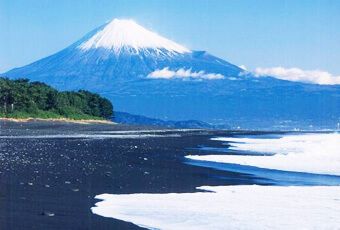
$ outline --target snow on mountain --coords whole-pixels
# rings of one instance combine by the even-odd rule
[[[82,43],[77,47],[80,49],[85,50],[101,48],[109,49],[119,54],[122,48],[131,48],[138,54],[140,50],[151,49],[157,49],[161,53],[163,49],[168,51],[182,54],[191,52],[189,49],[146,29],[138,24],[132,20],[115,19],[110,22],[101,30],[87,40]]]

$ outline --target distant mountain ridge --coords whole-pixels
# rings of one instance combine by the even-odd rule
[[[110,99],[113,103],[116,110],[163,120],[196,120],[215,125],[227,124],[236,127],[257,129],[270,128],[287,129],[307,127],[320,127],[333,128],[340,119],[340,86],[335,85],[331,86],[314,85],[275,79],[269,76],[260,78],[224,60],[214,56],[204,51],[194,51],[187,48],[148,30],[130,20],[121,20],[115,19],[94,30],[70,46],[57,53],[28,65],[14,69],[1,75],[11,78],[28,78],[34,81],[41,81],[63,90],[73,90],[84,89],[96,92]]]
[[[126,124],[147,125],[163,127],[176,128],[193,128],[214,129],[224,129],[231,128],[228,126],[215,126],[205,122],[195,120],[177,121],[173,121],[165,120],[150,118],[145,116],[135,115],[124,112],[115,112],[115,115],[113,121],[119,123]]]

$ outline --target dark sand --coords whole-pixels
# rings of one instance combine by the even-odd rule
[[[0,121],[0,229],[141,229],[133,224],[92,214],[91,209],[98,200],[94,199],[95,195],[106,193],[154,193],[187,192],[195,191],[195,187],[204,185],[253,184],[254,177],[248,175],[222,171],[183,164],[184,156],[190,153],[201,154],[196,150],[189,150],[202,145],[222,147],[222,143],[210,141],[209,138],[220,135],[232,134],[225,131],[192,131],[182,132],[170,131],[163,134],[179,134],[181,137],[163,137],[128,139],[60,138],[9,138],[27,135],[39,136],[43,135],[86,134],[100,133],[103,131],[147,129],[143,127],[97,124],[85,125],[60,122],[39,122],[17,123]]]

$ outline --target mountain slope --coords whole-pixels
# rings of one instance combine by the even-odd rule
[[[219,125],[229,124],[234,127],[249,128],[267,128],[284,129],[313,127],[324,128],[334,128],[340,117],[340,86],[323,86],[284,81],[268,77],[259,78],[230,63],[203,51],[194,51],[167,39],[142,27],[130,20],[120,20],[116,19],[94,30],[70,46],[57,53],[26,66],[14,69],[2,75],[12,78],[24,77],[44,82],[63,90],[87,89],[98,93],[112,100],[117,110],[165,120],[198,120]]]
[[[192,51],[182,46],[145,29],[134,22],[129,20],[120,20],[114,19],[114,20],[96,29],[65,49],[55,54],[26,66],[14,69],[6,73],[6,76],[13,77],[24,76],[34,80],[49,81],[52,85],[68,88],[69,81],[75,81],[70,88],[82,88],[84,83],[87,84],[86,88],[102,80],[106,81],[119,80],[127,81],[138,78],[144,78],[149,74],[158,69],[168,68],[175,70],[182,68],[198,72],[203,70],[209,73],[222,72],[229,76],[233,75],[237,76],[242,70],[236,66],[202,51]]]

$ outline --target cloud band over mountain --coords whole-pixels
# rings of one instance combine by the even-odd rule
[[[328,72],[320,70],[303,70],[299,68],[290,68],[278,67],[274,67],[272,68],[256,68],[254,72],[257,77],[268,76],[274,77],[283,80],[308,83],[324,85],[336,85],[340,84],[340,76],[335,76]]]
[[[169,67],[164,67],[166,68],[156,70],[152,72],[147,76],[148,78],[157,79],[164,79],[183,78],[188,78],[205,79],[209,80],[224,79],[224,77],[222,74],[210,73],[205,73],[205,71],[202,71],[194,72],[190,69],[185,70],[184,68],[181,68],[177,70],[170,70]]]

